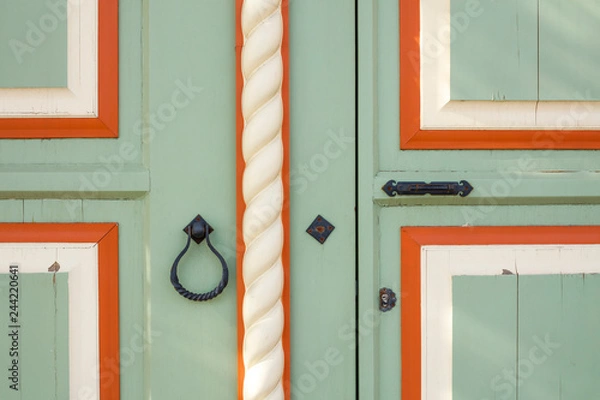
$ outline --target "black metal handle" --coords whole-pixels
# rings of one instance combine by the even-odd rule
[[[388,196],[393,197],[397,194],[400,195],[422,195],[429,194],[434,196],[439,195],[454,196],[459,195],[464,198],[469,195],[474,188],[465,180],[458,182],[433,182],[429,183],[423,182],[397,182],[394,180],[390,180],[381,188]]]
[[[199,215],[183,229],[188,234],[186,245],[176,258],[172,266],[170,273],[170,279],[173,286],[178,293],[187,299],[194,301],[205,301],[213,299],[223,292],[228,283],[229,273],[226,262],[219,252],[218,252],[210,242],[209,235],[214,229]],[[221,263],[222,269],[222,278],[218,285],[210,292],[202,293],[195,293],[188,290],[180,283],[179,278],[177,274],[178,264],[189,248],[192,238],[198,245],[205,239],[209,248]]]

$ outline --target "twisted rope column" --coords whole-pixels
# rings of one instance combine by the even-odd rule
[[[243,394],[245,400],[284,400],[283,377],[285,358],[282,342],[284,323],[284,310],[282,299],[284,280],[282,257],[284,230],[282,221],[283,195],[282,171],[284,154],[282,138],[283,110],[282,88],[283,80],[283,65],[282,54],[283,24],[281,0],[243,0],[241,12],[241,24],[244,43],[241,52],[241,65],[243,84],[241,105],[243,119],[242,152],[245,163],[243,175],[243,197],[246,207],[243,217],[243,236],[246,249],[243,259],[243,279],[245,287],[242,315],[245,330],[243,344],[244,377]]]

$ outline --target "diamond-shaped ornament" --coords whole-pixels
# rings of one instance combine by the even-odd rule
[[[208,232],[209,234],[213,232],[213,228],[198,214],[190,223],[183,228],[183,232],[189,233],[191,228],[191,238],[199,245],[206,237],[206,231],[205,226],[208,227]]]
[[[320,215],[318,215],[312,223],[307,229],[306,232],[312,236],[317,241],[322,244],[324,243],[335,228],[333,225]]]

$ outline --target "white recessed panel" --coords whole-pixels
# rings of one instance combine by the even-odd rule
[[[422,378],[422,399],[427,400],[452,400],[452,335],[453,331],[452,280],[453,276],[491,276],[511,273],[521,275],[577,274],[600,273],[600,245],[470,245],[466,246],[422,246],[421,251],[421,314],[422,344],[421,358]]]
[[[0,89],[0,118],[71,117],[98,117],[98,75],[97,71],[98,49],[98,0],[67,0],[67,6],[67,46],[68,50],[67,71],[68,83],[66,88],[16,88]]]
[[[0,274],[8,274],[11,265],[17,265],[19,274],[36,273],[53,274],[47,270],[55,261],[60,264],[59,273],[68,273],[69,323],[69,385],[71,398],[76,398],[78,393],[90,393],[93,397],[85,397],[91,399],[99,399],[99,322],[98,299],[98,256],[97,243],[0,243]],[[36,377],[23,377],[28,380]]]
[[[600,102],[588,101],[584,98],[579,101],[491,101],[451,101],[451,40],[440,33],[451,31],[451,13],[450,0],[430,0],[421,2],[421,49],[420,63],[421,79],[421,129],[446,129],[450,130],[481,129],[504,129],[513,130],[538,129],[559,130],[563,129],[576,130],[600,129]],[[433,38],[437,41],[435,47],[425,45]]]

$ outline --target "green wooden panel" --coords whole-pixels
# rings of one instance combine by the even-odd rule
[[[562,333],[570,328],[562,326],[560,315],[562,311],[561,298],[562,280],[559,275],[551,275],[547,276],[520,276],[519,283],[519,348],[518,369],[519,399],[530,400],[541,398],[551,400],[560,399],[560,367],[563,354],[564,338]],[[545,345],[540,348],[540,343],[548,342],[551,346]],[[553,344],[560,347],[555,348]]]
[[[70,199],[74,201],[79,201],[84,198],[128,199],[141,197],[149,191],[150,185],[150,177],[147,168],[141,165],[126,165],[124,160],[116,153],[112,159],[121,164],[105,164],[68,166],[62,165],[27,166],[21,165],[13,165],[0,168],[0,180],[3,184],[0,190],[0,198],[48,199]],[[77,207],[74,202],[72,208]]]
[[[0,359],[5,373],[12,364],[12,359],[18,359],[19,376],[18,391],[11,388],[5,376],[0,387],[0,396],[3,400],[22,399],[46,399],[57,400],[69,398],[69,331],[68,274],[36,274],[19,274],[18,328],[12,328],[13,323],[9,318],[9,296],[10,280],[8,274],[0,274],[0,295],[3,305],[0,315],[0,324],[7,333],[0,336],[0,345],[2,349]],[[13,339],[18,342],[16,349],[18,355],[9,353],[15,349]],[[14,337],[8,336],[15,333]]]
[[[57,199],[43,199],[41,200],[24,200],[24,222],[80,222],[82,219],[82,199],[67,199],[63,200]]]
[[[0,222],[23,222],[23,200],[0,200]]]
[[[359,12],[358,50],[359,76],[359,167],[357,171],[359,180],[358,205],[360,229],[358,241],[360,312],[373,306],[379,287],[386,286],[400,292],[400,270],[399,231],[401,226],[526,225],[581,225],[600,224],[598,199],[583,186],[586,181],[593,182],[597,175],[586,172],[597,170],[595,153],[586,151],[399,151],[400,116],[399,111],[399,1],[360,0],[357,4]],[[383,313],[377,334],[360,348],[360,398],[400,397],[401,387],[400,343],[399,338],[400,312]],[[372,198],[380,199],[381,182],[372,180],[378,174],[387,178],[426,181],[483,178],[474,192],[480,201],[465,199],[426,199],[428,206],[409,206],[420,202],[380,201],[374,206]],[[516,11],[506,23],[514,28],[498,33],[498,40],[506,42],[496,48],[466,54],[498,54],[503,45],[513,45],[515,49],[537,40],[537,22],[528,23],[520,19],[517,43]],[[496,2],[490,9],[490,2],[481,2],[484,13],[471,21],[470,28],[460,35],[470,36],[471,29],[481,31],[485,38],[487,26],[496,27],[503,16],[490,11],[497,7],[517,9],[517,1]],[[549,186],[556,175],[565,176],[570,173],[578,181],[561,195]],[[518,57],[501,55],[490,71],[516,69]],[[508,201],[519,205],[502,205],[504,195],[492,194],[492,188],[502,188],[509,184]],[[543,135],[539,143],[550,149],[557,140],[551,135]],[[528,10],[538,14],[527,3],[519,1],[520,15]],[[530,76],[537,82],[537,65],[533,59]],[[493,19],[477,29],[480,17]],[[451,54],[463,38],[459,35],[452,44]],[[514,170],[525,172],[524,179],[515,179]],[[491,93],[486,92],[480,99],[491,100]],[[588,37],[581,45],[594,45]],[[562,202],[568,205],[539,205]],[[521,69],[525,65],[520,53]],[[591,193],[587,200],[579,197]],[[455,72],[453,59],[451,73]]]
[[[579,101],[583,100],[594,101],[600,100],[600,43],[597,39],[599,32],[600,7],[596,1],[582,0],[563,1],[559,0],[540,1],[539,63],[540,100],[568,100]]]
[[[142,35],[143,1],[139,0],[119,1],[119,40],[120,60],[119,117],[120,135],[119,139],[33,140],[15,140],[3,141],[0,147],[0,170],[4,170],[4,165],[27,165],[27,167],[39,167],[54,171],[59,166],[67,167],[71,171],[78,172],[80,168],[83,173],[67,178],[68,182],[57,183],[56,187],[63,190],[64,186],[74,186],[76,191],[80,188],[90,187],[88,182],[97,182],[96,186],[99,191],[114,188],[121,178],[120,172],[126,172],[126,166],[132,164],[141,166],[143,158],[141,139],[143,128],[142,109],[143,77],[142,72],[143,44]],[[44,7],[48,3],[65,0],[36,0]],[[0,13],[0,29],[4,22],[2,13]],[[14,4],[21,1],[10,1],[1,4]],[[159,133],[165,134],[168,130],[165,126]],[[0,58],[1,64],[5,58]]]
[[[355,82],[354,3],[343,0],[308,0],[290,2],[290,36],[291,172],[291,281],[292,399],[354,399],[356,395],[356,347],[371,340],[378,333],[379,311],[373,308],[366,309],[356,315],[355,248]],[[306,233],[306,229],[319,213],[336,227],[323,246]]]
[[[144,233],[144,201],[120,201],[68,199],[63,200],[51,199],[43,200],[25,200],[25,207],[21,200],[19,210],[25,210],[25,222],[119,222],[120,270],[120,324],[121,358],[120,368],[121,376],[121,392],[123,397],[138,399],[145,398],[144,394],[147,390],[144,384],[144,366],[149,364],[150,348],[154,339],[161,336],[164,332],[148,329],[149,316],[145,307],[145,288],[148,282],[142,278],[145,274],[144,251],[143,247],[147,237]],[[108,373],[114,370],[114,364],[107,363]]]
[[[207,398],[233,399],[237,397],[237,339],[235,259],[236,216],[235,165],[235,6],[234,2],[203,0],[177,0],[170,3],[153,1],[149,10],[148,66],[148,112],[153,113],[171,102],[174,93],[180,90],[178,82],[193,86],[188,105],[177,110],[176,116],[161,130],[149,133],[144,139],[149,145],[149,161],[152,177],[152,189],[147,199],[148,215],[148,257],[151,262],[148,267],[149,297],[151,304],[150,330],[161,334],[152,343],[151,363],[147,365],[147,386],[152,398],[185,398],[197,393]],[[181,230],[199,212],[215,229],[210,240],[226,259],[231,268],[229,284],[221,295],[208,303],[200,304],[184,299],[173,288],[168,278],[169,268],[185,243],[186,236]],[[216,285],[221,276],[219,263],[203,243],[200,247],[194,243],[180,265],[180,279],[185,286],[194,291],[209,291]]]
[[[377,241],[377,250],[378,256],[370,254],[364,255],[370,262],[363,264],[363,276],[372,275],[376,289],[383,286],[392,288],[398,295],[401,286],[400,271],[400,226],[462,226],[466,224],[463,212],[464,207],[456,206],[432,206],[424,207],[376,207],[373,221],[374,237]],[[600,225],[600,205],[535,205],[527,206],[489,206],[481,207],[483,218],[470,223],[475,226],[548,225]],[[399,377],[401,372],[400,361],[400,314],[398,305],[394,311],[385,313],[381,317],[379,327],[380,334],[373,340],[374,353],[369,355],[375,367],[371,370],[361,369],[361,374],[366,374],[365,381],[372,380],[372,392],[400,398],[401,384]],[[365,220],[362,230],[368,231],[370,227]],[[360,359],[361,368],[364,362]]]
[[[358,314],[363,314],[378,307],[378,296],[373,295],[379,290],[379,253],[377,228],[373,222],[376,218],[376,208],[372,202],[372,177],[376,174],[378,161],[374,157],[376,145],[374,137],[365,137],[361,132],[373,132],[376,136],[376,114],[375,101],[378,90],[373,80],[380,63],[374,63],[375,48],[374,44],[378,35],[373,26],[377,13],[377,6],[368,0],[356,3],[357,23],[360,28],[357,35],[357,52],[363,56],[357,58],[357,90],[361,95],[357,97],[357,131],[361,146],[357,146],[356,162],[358,166],[356,170],[357,202],[360,206],[356,216],[358,224],[356,249],[357,253],[357,279],[359,283],[356,290]],[[373,335],[363,339],[358,349],[359,369],[357,398],[378,398],[379,371],[378,338],[384,328],[388,330],[387,334],[392,336],[397,335],[399,323],[397,314],[387,318],[396,320],[396,325],[379,323]],[[392,364],[390,370],[398,371],[397,359],[388,359]],[[398,381],[397,374],[388,374],[387,379]],[[392,61],[389,65],[393,68],[398,65]],[[397,37],[397,31],[388,33]]]
[[[510,0],[506,1],[484,0],[451,0],[451,23],[452,31],[450,39],[451,45],[451,100],[537,100],[537,49],[537,0]],[[442,40],[446,37],[440,29],[437,40]]]
[[[149,281],[145,278],[147,265],[144,258],[147,235],[144,229],[144,225],[147,221],[144,211],[144,201],[132,201],[84,200],[82,208],[82,222],[119,222],[119,259],[120,317],[120,357],[121,395],[123,399],[148,399],[144,373],[150,362],[150,350],[154,340],[164,334],[164,332],[150,329],[148,325],[150,305],[148,300],[149,294]],[[113,363],[107,363],[108,372],[114,371]],[[62,204],[68,211],[71,204],[68,200]],[[41,215],[46,219],[51,219],[50,215]]]
[[[0,2],[0,35],[3,39],[0,43],[0,88],[67,87],[67,0],[51,0],[47,1],[33,0],[21,0]]]
[[[562,314],[561,324],[563,328],[564,346],[561,352],[561,391],[563,399],[594,398],[600,391],[600,361],[598,357],[600,353],[600,342],[594,332],[600,332],[600,314],[598,310],[600,302],[600,276],[593,274],[589,275],[565,275],[562,279]]]
[[[583,399],[594,398],[600,390],[600,363],[597,356],[600,351],[600,345],[595,334],[600,327],[598,308],[600,297],[600,277],[596,275],[576,275],[519,276],[519,377],[519,399],[527,400],[546,399]]]
[[[515,359],[517,352],[517,279],[514,275],[489,277],[477,276],[453,276],[453,297],[452,301],[453,319],[453,348],[452,352],[453,362],[453,399],[517,399],[516,387],[512,384],[515,380]]]
[[[379,171],[417,171],[421,173],[419,180],[427,180],[427,171],[445,172],[456,171],[461,173],[461,179],[467,179],[470,172],[488,172],[511,171],[523,161],[530,163],[532,169],[548,176],[559,171],[595,171],[597,166],[595,153],[586,151],[463,151],[459,150],[447,151],[399,151],[400,122],[399,107],[399,18],[398,1],[389,1],[361,0],[358,4],[362,11],[359,16],[361,21],[359,32],[360,48],[358,54],[362,68],[359,69],[361,90],[359,120],[367,123],[361,129],[361,172],[375,164],[377,169],[370,175],[374,175]],[[557,141],[551,134],[541,136],[539,142],[545,148],[550,148]],[[373,87],[372,97],[364,96]],[[375,148],[371,151],[368,150],[367,142]],[[373,123],[368,123],[368,118],[372,114]],[[449,139],[453,135],[449,131]]]

